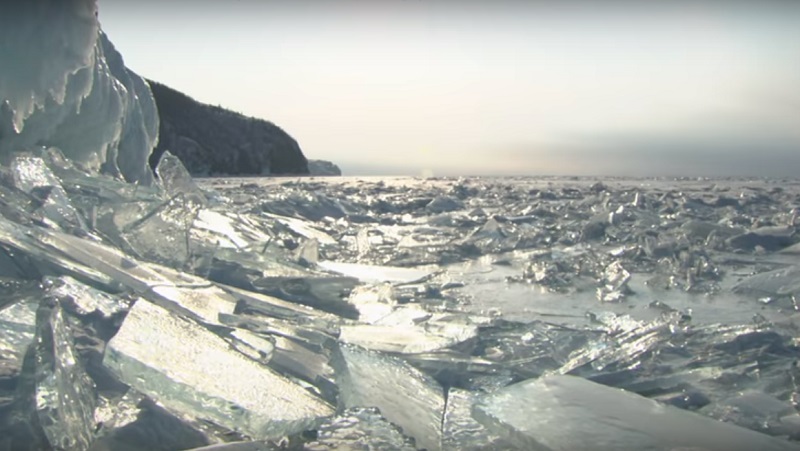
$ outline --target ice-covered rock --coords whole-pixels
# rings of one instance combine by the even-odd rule
[[[0,53],[0,102],[0,156],[38,146],[57,146],[74,162],[84,167],[122,177],[127,181],[148,184],[154,179],[146,162],[157,140],[158,118],[154,100],[145,81],[125,67],[122,58],[99,27],[97,0],[81,0],[68,3],[44,0],[29,1],[13,0],[3,4],[0,10],[0,41],[4,43]]]

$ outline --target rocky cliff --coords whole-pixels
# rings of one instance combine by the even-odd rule
[[[321,160],[309,160],[308,163],[309,171],[310,175],[315,176],[341,176],[342,174],[341,169],[335,164],[329,161]]]
[[[270,122],[250,117],[216,106],[201,103],[176,90],[154,81],[148,80],[156,102],[160,119],[159,141],[150,159],[152,165],[156,163],[164,151],[168,150],[182,161],[191,174],[201,176],[295,174],[309,174],[308,162],[296,141],[282,129]]]

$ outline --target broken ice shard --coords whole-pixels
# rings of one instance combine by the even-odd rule
[[[519,242],[519,238],[511,226],[502,226],[495,218],[491,218],[479,228],[463,241],[463,245],[469,247],[474,247],[478,252],[483,254],[492,253],[498,253],[513,250]]]
[[[743,234],[735,236],[729,239],[728,243],[733,249],[751,251],[758,247],[760,247],[768,251],[775,251],[789,246],[795,243],[794,236],[796,229],[792,226],[767,226],[754,229]]]
[[[317,438],[311,442],[304,444],[303,449],[310,451],[324,451],[332,449],[363,450],[388,450],[411,451],[417,449],[409,438],[405,437],[397,428],[383,418],[378,410],[374,408],[353,408],[346,410],[336,417],[327,421],[319,427]]]
[[[14,180],[14,185],[19,189],[31,195],[40,203],[44,216],[61,228],[70,229],[74,228],[83,230],[87,229],[82,217],[72,205],[58,178],[53,174],[42,159],[28,155],[18,155],[9,166]]]
[[[774,296],[778,297],[787,296],[793,296],[800,299],[800,267],[796,266],[791,266],[753,275],[746,278],[733,287],[733,291],[737,293],[759,296]]]
[[[430,201],[425,207],[426,210],[431,213],[440,213],[449,212],[462,209],[464,208],[464,204],[456,198],[451,197],[447,196],[439,196]]]
[[[347,302],[347,298],[352,290],[358,283],[356,279],[348,277],[264,277],[253,281],[253,286],[260,292],[265,294],[312,307],[348,318],[358,319],[358,312],[355,307]]]
[[[199,325],[140,299],[135,303],[117,334],[108,344],[104,362],[122,381],[157,400],[168,408],[236,430],[256,439],[274,438],[312,428],[323,418],[333,414],[332,407],[288,379],[233,350],[225,340]]]
[[[513,448],[510,443],[500,438],[474,419],[471,414],[471,409],[474,402],[478,397],[478,393],[456,388],[452,388],[448,391],[447,404],[443,426],[443,448],[451,450],[485,450],[508,449]]]
[[[286,449],[270,442],[260,441],[241,441],[235,442],[224,443],[194,448],[187,451],[278,451],[276,450]]]
[[[81,316],[96,315],[104,319],[123,313],[129,307],[127,303],[106,293],[82,284],[69,276],[55,277],[46,276],[43,281],[43,285],[46,289],[48,295],[57,298],[69,310],[75,314]]]
[[[582,449],[605,450],[645,450],[703,449],[709,451],[784,450],[798,449],[795,444],[660,403],[626,391],[601,385],[575,376],[549,376],[538,379],[527,380],[501,389],[477,402],[473,409],[473,416],[492,431],[523,449],[548,450],[571,450]]]
[[[445,399],[442,387],[434,380],[399,359],[348,345],[343,345],[338,360],[334,361],[340,393],[340,404],[347,408],[356,407],[377,407],[385,418],[402,428],[404,433],[414,438],[418,448],[424,448],[432,451],[441,449],[441,430],[442,418],[445,407]]]
[[[11,414],[2,428],[0,443],[6,449],[87,449],[91,443],[96,425],[94,420],[95,398],[94,386],[77,357],[67,319],[60,304],[50,298],[43,298],[36,314],[36,337],[25,356],[20,380]]]
[[[295,250],[295,258],[301,265],[308,266],[318,263],[319,259],[319,241],[313,238],[307,240]]]
[[[135,390],[129,389],[123,396],[110,399],[101,398],[95,414],[101,428],[97,431],[98,436],[90,451],[117,451],[181,450],[198,447],[223,441],[223,437],[219,437],[221,431],[229,438],[234,434],[229,430],[217,426],[181,418]]]
[[[132,222],[121,227],[120,235],[134,252],[143,258],[175,267],[181,267],[187,263],[191,255],[192,250],[190,246],[189,235],[190,229],[202,205],[201,201],[191,193],[179,193],[164,203],[156,206]]]
[[[597,295],[600,301],[607,302],[615,302],[623,300],[630,291],[628,285],[631,275],[623,266],[619,261],[616,261],[605,268],[601,282],[603,286],[597,289]]]
[[[233,313],[236,301],[231,295],[204,279],[158,265],[139,262],[120,251],[111,247],[89,240],[83,240],[71,235],[45,229],[16,226],[0,217],[0,241],[22,249],[39,259],[51,264],[68,273],[73,272],[91,280],[113,279],[114,283],[122,284],[152,301],[173,310],[208,323],[218,323],[218,313]]]
[[[433,271],[422,268],[410,268],[386,266],[382,266],[354,263],[327,261],[323,261],[318,263],[321,268],[348,276],[356,278],[364,282],[371,283],[387,282],[410,283],[417,282],[431,275]]]
[[[721,402],[707,406],[703,409],[703,413],[719,420],[727,422],[758,431],[777,436],[787,436],[794,440],[800,439],[800,416],[792,405],[762,392],[754,391],[745,391]]]
[[[342,325],[340,329],[340,341],[347,343],[354,344],[373,350],[396,353],[421,353],[434,351],[460,343],[476,337],[477,333],[477,326],[470,323],[469,318],[461,318],[440,314],[432,315],[428,313],[424,315],[414,316],[414,312],[425,312],[421,309],[409,308],[399,308],[374,324]],[[404,315],[408,311],[412,311],[410,315]]]
[[[179,159],[166,150],[162,155],[156,168],[156,173],[168,196],[172,197],[176,195],[181,194],[203,205],[207,203],[205,196],[192,179],[188,171]]]
[[[36,313],[39,302],[40,296],[26,296],[9,305],[0,307],[0,380],[18,375],[21,370],[24,356],[35,335]]]

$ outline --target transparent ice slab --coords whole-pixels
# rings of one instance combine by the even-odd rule
[[[193,251],[189,238],[190,229],[204,201],[192,193],[178,193],[163,204],[157,205],[130,223],[124,225],[120,230],[120,235],[132,249],[141,257],[153,261],[175,267],[182,267],[188,263]]]
[[[703,408],[702,412],[707,415],[719,420],[731,423],[771,435],[788,437],[794,440],[800,439],[800,416],[793,405],[759,391],[749,390],[737,394],[732,397],[721,402],[712,404]]]
[[[382,266],[354,263],[327,261],[322,261],[318,263],[321,268],[348,276],[357,278],[363,282],[372,283],[390,282],[401,283],[413,283],[421,280],[431,275],[434,271],[423,268],[409,268],[386,266]]]
[[[42,295],[26,296],[0,308],[0,379],[18,376],[22,368],[23,359],[29,346],[33,341],[36,331],[36,312]]]
[[[312,349],[318,349],[331,348],[335,342],[336,336],[328,333],[327,331],[318,329],[310,325],[301,325],[286,320],[255,315],[239,314],[220,314],[220,322],[226,325],[255,332],[259,334],[274,335],[290,338]]]
[[[242,249],[254,243],[263,243],[269,240],[270,236],[247,222],[242,216],[231,212],[219,211],[206,208],[200,210],[193,224],[192,234],[199,236],[206,241],[215,242],[222,247]]]
[[[795,450],[797,446],[791,443],[690,412],[664,405],[632,393],[598,384],[574,376],[549,376],[539,379],[524,381],[499,390],[478,401],[473,408],[473,416],[492,431],[523,449],[542,450],[567,450],[583,449],[606,450],[658,450],[695,449],[727,451],[766,450]]]
[[[402,428],[403,432],[416,440],[417,447],[432,450],[441,450],[442,433],[441,428],[445,405],[445,396],[442,387],[434,380],[400,359],[348,345],[343,345],[338,359],[334,363],[340,395],[340,404],[346,408],[357,407],[377,407],[385,418]]]
[[[374,450],[389,450],[412,451],[418,449],[411,440],[407,437],[394,425],[390,423],[374,408],[352,408],[346,410],[322,424],[318,429],[316,439],[304,444],[302,449],[310,451],[325,451],[333,449],[359,450],[363,451]]]
[[[738,293],[751,295],[761,297],[793,297],[800,298],[800,267],[796,266],[789,266],[789,267],[777,269],[753,275],[746,278],[734,286],[733,291]]]
[[[218,313],[233,313],[237,300],[207,280],[162,266],[140,262],[119,250],[97,242],[50,230],[17,225],[0,218],[0,242],[16,247],[39,259],[60,269],[106,285],[120,284],[161,305],[205,322],[218,323]]]
[[[68,230],[77,229],[86,232],[87,228],[83,218],[73,206],[59,179],[54,175],[42,159],[28,155],[18,155],[11,163],[9,168],[13,176],[14,184],[17,188],[31,195],[41,203],[41,208],[46,218],[58,227]]]
[[[423,311],[423,309],[399,307],[393,312],[371,324],[364,324],[342,325],[340,329],[340,340],[345,343],[355,344],[368,349],[393,353],[422,353],[434,351],[456,345],[476,337],[478,332],[476,324],[472,323],[467,317],[458,315],[432,314]],[[406,311],[412,311],[410,316],[402,315]]]
[[[202,205],[206,205],[207,201],[202,191],[197,187],[188,171],[180,160],[168,151],[164,151],[155,170],[160,182],[164,189],[167,196],[172,197],[181,194],[190,199]]]
[[[77,315],[86,316],[94,314],[104,319],[126,312],[129,307],[128,303],[122,301],[118,298],[83,284],[68,276],[56,277],[46,276],[43,281],[43,285],[46,289],[48,295],[56,298]]]
[[[235,312],[239,314],[248,314],[256,316],[264,316],[277,319],[287,320],[299,325],[306,325],[324,332],[330,335],[338,335],[339,317],[313,308],[305,305],[296,304],[282,299],[221,284],[220,288],[238,300]]]
[[[471,412],[473,404],[479,397],[480,393],[454,388],[450,388],[447,395],[447,406],[444,418],[443,429],[443,449],[450,450],[469,450],[473,451],[484,450],[510,449],[514,447],[510,443],[491,432],[484,426],[473,418]]]
[[[327,353],[313,351],[290,339],[278,336],[273,336],[275,347],[269,365],[274,368],[312,384],[312,386],[304,385],[307,389],[311,390],[327,401],[334,402],[338,388],[334,380],[334,370],[330,363],[330,358]]]
[[[278,277],[268,276],[253,281],[253,287],[259,292],[285,300],[309,306],[347,318],[358,319],[358,312],[353,305],[346,300],[358,282],[356,278],[330,276],[326,277],[315,276],[305,277]]]
[[[312,223],[301,219],[274,214],[264,213],[264,216],[269,219],[275,220],[283,224],[296,233],[308,239],[317,239],[320,244],[327,245],[337,244],[337,241],[327,233],[321,230]]]
[[[192,415],[244,433],[256,439],[274,438],[312,428],[323,418],[333,413],[332,407],[285,377],[231,349],[223,339],[209,331],[158,306],[139,299],[132,308],[116,336],[109,342],[104,362],[121,380],[172,409]]]
[[[68,320],[60,304],[54,300],[44,298],[36,312],[36,338],[26,353],[11,415],[7,417],[0,443],[10,449],[87,449],[92,442],[95,429],[94,411],[96,403],[95,387],[77,357]]]
[[[327,400],[335,400],[336,387],[334,381],[333,370],[329,364],[331,349],[336,346],[335,338],[324,331],[313,327],[296,325],[284,320],[239,314],[235,315],[220,314],[220,320],[223,324],[237,328],[232,334],[237,342],[244,341],[234,337],[238,334],[245,336],[251,344],[243,343],[234,345],[238,347],[254,348],[252,352],[240,349],[252,358],[280,371],[294,376],[314,385],[319,393]]]

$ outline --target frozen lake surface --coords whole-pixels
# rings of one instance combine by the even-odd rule
[[[160,164],[161,188],[137,187],[81,172],[51,150],[15,158],[0,181],[0,268],[3,278],[0,323],[0,449],[332,449],[566,449],[592,443],[599,449],[738,449],[796,449],[800,443],[798,336],[800,182],[796,180],[557,178],[236,178],[192,180],[169,156]]]

